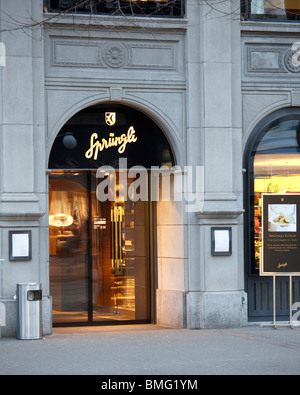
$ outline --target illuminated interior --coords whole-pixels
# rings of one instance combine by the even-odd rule
[[[282,194],[289,193],[300,193],[300,155],[299,142],[300,124],[299,119],[287,119],[281,121],[275,122],[263,135],[252,154],[253,162],[253,179],[252,177],[253,203],[252,210],[254,217],[254,230],[253,234],[254,242],[254,260],[252,269],[259,270],[262,238],[261,220],[262,208],[262,203],[261,199],[263,193],[269,193],[273,194],[278,193]]]
[[[122,321],[139,321],[148,322],[150,317],[149,294],[149,245],[147,225],[149,219],[148,202],[119,201],[113,202],[108,201],[100,202],[96,197],[96,189],[97,181],[95,171],[53,171],[50,177],[49,184],[49,220],[50,284],[53,308],[53,324],[72,323],[88,323]],[[128,186],[133,181],[128,178]]]

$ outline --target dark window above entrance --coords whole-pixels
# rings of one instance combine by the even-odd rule
[[[136,0],[44,0],[44,12],[88,14],[105,14],[119,16],[125,15],[128,16],[175,17],[180,18],[184,16],[184,0],[142,0],[144,1]]]
[[[127,169],[133,166],[142,166],[148,170],[153,166],[163,166],[172,167],[175,163],[171,147],[165,135],[156,123],[144,113],[129,106],[113,103],[105,103],[91,106],[84,109],[73,116],[63,127],[58,134],[53,144],[49,160],[49,169],[96,169],[102,166],[108,166],[118,169],[121,159],[126,162]]]

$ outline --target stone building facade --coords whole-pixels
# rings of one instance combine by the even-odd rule
[[[185,1],[184,12],[174,16],[141,16],[54,12],[40,0],[1,1],[1,40],[6,50],[6,63],[1,68],[0,123],[1,127],[0,232],[0,302],[3,307],[1,336],[13,336],[16,330],[16,284],[23,282],[41,282],[43,291],[42,308],[43,334],[50,334],[53,325],[137,322],[149,322],[175,327],[195,329],[239,326],[270,317],[271,311],[261,314],[252,302],[258,282],[257,272],[249,270],[254,227],[250,204],[250,185],[253,173],[249,164],[253,142],[269,116],[287,116],[290,109],[298,117],[300,109],[300,67],[292,64],[292,45],[300,39],[298,22],[241,19],[239,0],[221,2],[217,7],[209,1]],[[84,253],[66,246],[72,231],[66,226],[58,231],[48,218],[63,211],[51,212],[53,202],[58,205],[57,194],[71,190],[71,177],[95,172],[96,168],[77,165],[80,153],[70,152],[70,160],[60,167],[60,159],[65,156],[54,145],[70,131],[86,138],[86,150],[90,141],[90,119],[95,123],[105,112],[121,114],[131,120],[124,127],[143,124],[143,133],[157,131],[158,141],[163,141],[176,166],[184,173],[186,169],[202,169],[203,201],[189,210],[188,199],[160,199],[151,206],[150,214],[141,225],[139,216],[134,217],[131,228],[140,229],[130,240],[128,228],[123,234],[125,256],[123,272],[129,273],[129,256],[135,266],[125,281],[118,279],[127,294],[120,290],[108,295],[109,303],[122,294],[122,305],[104,305],[106,278],[99,262],[95,265],[94,232],[108,231],[108,224],[102,214],[92,212],[94,201],[90,205],[85,218],[94,224],[76,241],[87,247]],[[32,254],[28,260],[11,259],[10,235],[12,231],[30,231]],[[142,231],[150,235],[145,250],[146,280],[139,280],[140,255],[129,247],[141,243],[138,238]],[[160,144],[153,138],[151,144],[141,146],[139,153],[132,151],[133,165],[144,165],[137,161]],[[91,185],[85,186],[86,196],[95,191]],[[198,186],[195,177],[191,192],[195,193]],[[144,305],[138,306],[138,297],[146,298]],[[148,314],[138,314],[139,309],[148,309]],[[82,196],[72,193],[72,202]],[[81,291],[85,302],[76,296]],[[77,262],[81,254],[87,258]],[[77,273],[84,271],[83,280]],[[135,135],[140,138],[138,125]]]

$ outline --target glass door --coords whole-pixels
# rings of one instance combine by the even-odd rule
[[[49,240],[50,272],[50,291],[53,296],[52,300],[53,308],[53,323],[60,323],[74,322],[78,323],[87,321],[88,304],[87,279],[88,266],[89,226],[89,210],[88,203],[89,189],[87,183],[87,173],[57,172],[50,176],[49,185]]]
[[[120,200],[100,202],[97,198],[96,189],[99,182],[94,171],[77,172],[71,171],[54,171],[50,177],[49,202],[50,263],[50,290],[53,300],[53,324],[83,324],[123,322],[150,322],[150,273],[149,250],[149,203],[142,201],[137,202]],[[127,179],[128,186],[134,180]],[[117,190],[121,187],[117,184]]]

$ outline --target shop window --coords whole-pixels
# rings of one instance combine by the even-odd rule
[[[104,14],[120,16],[120,15],[131,16],[175,17],[180,18],[184,16],[184,0],[44,0],[44,12],[66,13],[95,14]]]
[[[245,19],[258,20],[274,20],[291,21],[300,20],[300,0],[242,0],[242,10]]]
[[[246,230],[248,238],[249,251],[246,252],[248,259],[250,256],[250,273],[254,274],[259,272],[262,237],[261,219],[262,209],[262,193],[273,194],[288,194],[292,193],[296,194],[300,194],[300,109],[290,109],[278,113],[263,121],[254,131],[246,152],[246,156],[249,160],[246,164],[247,170],[247,180],[246,191],[248,188],[247,199],[247,203]]]

